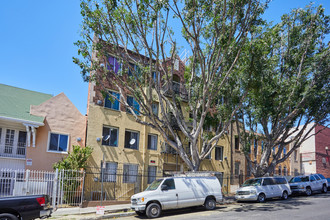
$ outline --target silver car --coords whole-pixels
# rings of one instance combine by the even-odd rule
[[[254,201],[263,202],[268,198],[272,198],[279,197],[286,200],[291,193],[290,187],[287,181],[284,177],[264,177],[260,178],[256,178],[245,181],[241,188],[238,189],[235,196],[236,200],[241,201]]]
[[[327,192],[328,183],[324,176],[321,174],[311,174],[309,175],[297,176],[292,178],[289,182],[290,182],[290,187],[293,193],[297,194],[300,193],[306,194],[308,196],[312,195],[313,192],[318,191],[325,193]]]

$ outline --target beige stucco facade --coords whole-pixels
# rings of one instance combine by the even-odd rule
[[[25,168],[32,170],[43,170],[52,171],[54,163],[59,161],[71,151],[72,145],[78,145],[84,148],[85,144],[86,122],[86,117],[82,115],[76,107],[75,107],[64,93],[60,93],[59,95],[55,96],[48,100],[37,106],[31,106],[30,114],[45,117],[44,126],[37,127],[36,143],[35,147],[31,146],[26,148],[26,158],[27,162]],[[68,152],[59,152],[49,151],[49,141],[51,132],[54,133],[68,135]]]

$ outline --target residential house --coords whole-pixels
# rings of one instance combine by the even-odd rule
[[[52,171],[53,163],[57,162],[67,155],[73,145],[85,146],[85,137],[86,119],[63,93],[54,97],[48,94],[28,90],[11,86],[0,84],[0,168],[13,169],[47,170]]]

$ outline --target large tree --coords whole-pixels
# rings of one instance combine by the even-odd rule
[[[284,161],[306,140],[313,135],[312,130],[318,124],[329,126],[330,98],[330,58],[329,41],[329,16],[324,15],[324,8],[310,5],[303,9],[297,9],[288,14],[282,16],[281,22],[275,25],[270,25],[259,27],[253,31],[250,44],[244,49],[250,56],[245,56],[246,67],[251,76],[247,78],[242,77],[242,90],[246,89],[246,84],[251,89],[242,107],[236,115],[237,121],[237,127],[240,131],[240,139],[243,146],[249,167],[254,176],[272,175],[276,165]],[[256,154],[251,146],[256,138],[264,142],[260,162],[255,159],[251,160],[250,153]],[[288,149],[291,145],[289,152],[283,153],[284,148]]]
[[[212,150],[227,129],[234,114],[240,106],[247,92],[237,89],[234,75],[238,73],[233,70],[240,58],[241,50],[249,40],[251,27],[260,23],[259,15],[263,12],[265,4],[261,4],[259,0],[224,0],[212,1],[198,0],[175,1],[161,0],[105,0],[100,3],[97,1],[81,0],[81,13],[83,17],[82,28],[82,39],[75,44],[79,47],[78,53],[84,58],[74,58],[74,62],[82,68],[82,73],[85,80],[92,81],[104,87],[104,92],[107,92],[106,82],[111,84],[120,94],[120,98],[108,92],[111,99],[116,99],[132,113],[138,123],[149,126],[159,131],[165,142],[175,149],[192,172],[198,170],[201,162]],[[179,50],[184,46],[190,53],[189,65],[186,69],[185,79],[181,83],[179,90],[173,86],[173,75]],[[203,130],[208,117],[216,121],[214,134],[205,136]],[[152,113],[152,105],[155,100],[159,102],[159,116]],[[106,69],[108,56],[114,57],[117,63]],[[127,101],[127,94],[133,96],[139,107],[132,105]],[[186,152],[183,143],[191,143],[190,152]],[[186,112],[191,112],[191,120],[184,116]],[[230,97],[230,92],[235,92],[235,98]],[[198,140],[202,140],[202,147],[198,146]],[[127,69],[131,73],[127,77]],[[178,133],[176,127],[180,129]]]

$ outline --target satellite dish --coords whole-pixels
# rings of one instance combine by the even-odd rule
[[[103,139],[104,141],[108,141],[110,137],[110,135],[106,135]]]
[[[129,143],[130,145],[134,145],[136,141],[135,139],[131,139]]]

